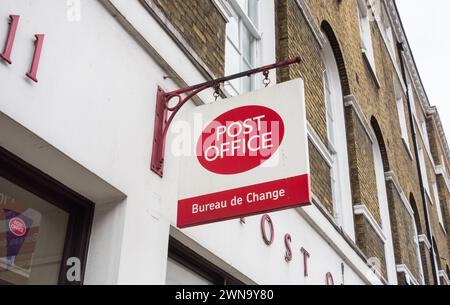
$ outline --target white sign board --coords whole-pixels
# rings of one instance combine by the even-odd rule
[[[193,135],[196,151],[188,156],[183,156],[180,165],[177,226],[181,228],[307,205],[311,202],[307,129],[303,80],[296,79],[249,93],[198,107],[186,114],[186,119],[190,126],[195,126],[199,120],[204,123],[198,128],[194,128]]]

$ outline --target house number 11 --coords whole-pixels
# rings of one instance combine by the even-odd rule
[[[9,29],[3,53],[0,54],[0,57],[9,64],[12,64],[11,55],[13,48],[14,42],[19,21],[20,17],[19,15],[10,15]],[[36,38],[35,43],[33,59],[31,64],[30,71],[25,75],[31,79],[35,82],[38,82],[37,77],[37,73],[44,40],[45,34],[36,34],[35,37]]]

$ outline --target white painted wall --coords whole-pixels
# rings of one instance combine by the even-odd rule
[[[124,201],[97,206],[90,246],[85,283],[90,284],[110,283],[129,284],[160,284],[165,282],[169,228],[174,222],[169,213],[175,207],[178,178],[178,160],[166,154],[166,168],[163,180],[149,170],[153,129],[156,90],[158,85],[168,89],[175,89],[173,82],[162,78],[166,74],[107,11],[98,1],[81,0],[81,21],[68,22],[66,1],[56,0],[1,0],[0,13],[0,45],[6,38],[8,14],[20,14],[21,18],[12,56],[13,65],[0,64],[0,110],[127,195]],[[336,283],[340,283],[340,263],[346,258],[346,283],[360,284],[369,271],[363,262],[314,206],[298,213],[294,210],[271,214],[275,224],[275,244],[269,248],[262,242],[258,217],[249,218],[246,226],[233,221],[184,230],[177,238],[197,240],[201,248],[210,250],[219,262],[226,262],[256,283],[280,283],[301,284],[324,283],[326,271],[332,271]],[[184,54],[137,1],[113,0],[114,4],[126,18],[187,83],[194,84],[204,80]],[[38,75],[39,83],[35,84],[25,78],[33,53],[33,40],[36,33],[46,34]],[[287,231],[293,236],[294,261],[288,264],[284,262],[283,236]],[[304,246],[311,254],[310,277],[304,280],[299,246]],[[210,101],[213,94],[209,91],[200,95],[203,100]],[[189,111],[194,105],[188,104],[183,111]]]

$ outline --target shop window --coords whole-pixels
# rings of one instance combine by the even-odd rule
[[[167,264],[167,273],[166,284],[171,285],[210,285],[214,284],[213,282],[204,277],[197,273],[193,270],[188,268],[183,264],[169,257]]]
[[[167,265],[166,284],[171,285],[239,285],[244,284],[199,255],[194,251],[170,236],[169,243],[169,248]]]
[[[83,280],[84,268],[86,258],[89,235],[93,212],[93,204],[1,148],[0,149],[0,283],[16,285],[35,284],[81,284]],[[67,271],[75,264],[79,265],[71,271],[67,277]],[[68,258],[72,258],[72,263],[68,264]]]
[[[259,14],[259,0],[229,0],[232,10],[232,14],[226,26],[225,66],[225,74],[229,75],[256,68],[258,52],[257,48],[261,37],[258,30]],[[236,95],[254,90],[255,84],[255,76],[250,76],[232,80],[226,83],[225,89],[232,95]]]

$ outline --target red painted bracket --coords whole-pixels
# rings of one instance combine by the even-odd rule
[[[267,78],[270,70],[301,62],[301,57],[295,57],[295,58],[243,72],[213,80],[193,86],[187,87],[170,92],[166,92],[160,87],[158,86],[156,102],[153,143],[151,163],[151,170],[161,177],[163,176],[164,164],[165,142],[168,129],[175,116],[182,106],[193,97],[202,91],[211,88],[219,89],[220,85],[227,81],[243,77],[249,77],[254,74],[261,73]],[[174,98],[178,98],[178,103],[174,106],[170,108],[169,103]],[[189,94],[184,97],[181,95],[189,92]]]
[[[153,146],[153,150],[151,164],[151,169],[156,173],[162,177],[163,175],[163,167],[164,161],[163,157],[163,152],[165,148],[165,142],[163,139],[163,132],[161,132],[165,129],[166,123],[165,119],[167,116],[167,109],[165,106],[166,102],[165,98],[165,94],[166,94],[162,88],[158,86],[157,92],[156,109],[155,114],[154,129]]]

